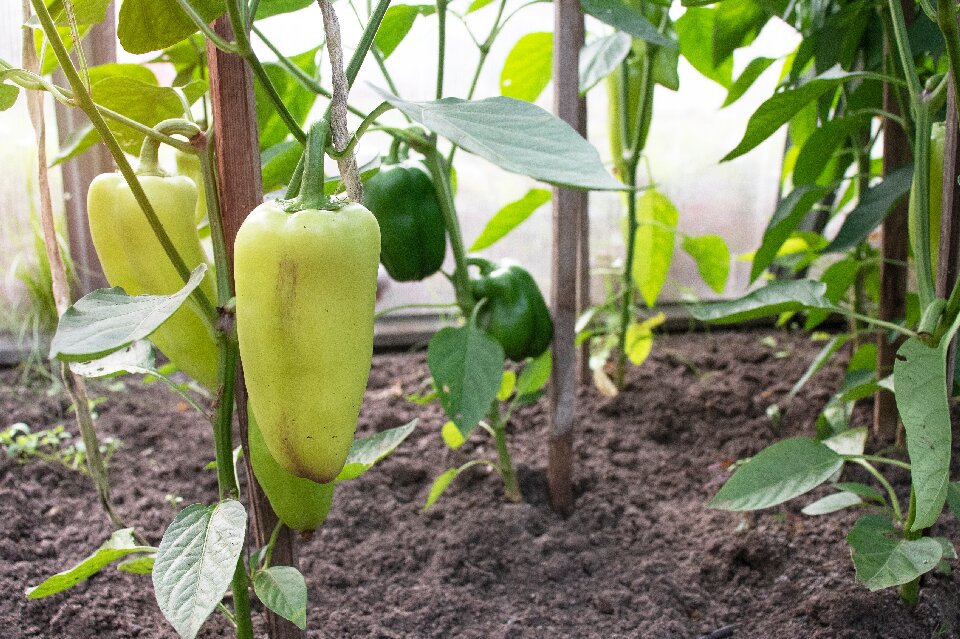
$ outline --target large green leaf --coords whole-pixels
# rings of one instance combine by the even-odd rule
[[[506,205],[491,218],[469,250],[472,252],[481,250],[494,244],[519,225],[542,206],[551,200],[551,192],[544,189],[531,189],[520,199]]]
[[[388,58],[408,34],[412,28],[417,17],[422,15],[427,16],[436,12],[436,4],[397,4],[388,8],[375,37],[375,44],[380,51],[384,59]]]
[[[755,254],[751,269],[751,281],[755,280],[773,262],[781,248],[813,206],[828,192],[828,188],[812,185],[804,185],[796,188],[780,202],[765,230],[762,242]]]
[[[552,78],[553,42],[553,34],[549,32],[533,32],[525,35],[519,39],[507,56],[502,69],[499,83],[501,95],[531,102],[537,100]]]
[[[31,599],[36,599],[56,594],[70,588],[93,575],[111,563],[126,556],[133,554],[150,552],[154,548],[147,546],[142,546],[134,539],[132,527],[115,531],[107,541],[91,555],[72,568],[49,577],[39,584],[26,590],[26,596]]]
[[[617,68],[630,52],[632,47],[632,38],[627,34],[619,31],[593,40],[582,48],[579,61],[579,88],[581,95],[587,92]]]
[[[805,279],[777,281],[755,290],[738,299],[719,302],[696,304],[690,306],[690,312],[697,320],[722,324],[736,323],[753,319],[811,308],[818,309],[834,309],[833,305],[825,298],[826,286],[820,282]]]
[[[418,423],[416,419],[407,424],[380,432],[368,437],[360,439],[354,441],[349,451],[343,468],[334,481],[338,482],[355,479],[367,471],[379,461],[393,452],[413,431]]]
[[[619,30],[652,44],[669,48],[677,48],[677,43],[660,33],[657,29],[644,15],[642,11],[625,0],[580,0],[581,7],[584,12]]]
[[[317,4],[316,0],[260,0],[257,10],[256,19],[259,20],[276,15],[297,11],[310,6],[314,6]]]
[[[943,555],[943,548],[939,542],[928,537],[912,540],[893,537],[897,533],[889,519],[879,515],[870,514],[860,517],[846,538],[851,548],[857,578],[872,591],[908,583],[936,567]]]
[[[770,15],[757,0],[724,0],[717,4],[714,25],[714,30],[712,42],[712,53],[714,65],[718,65],[731,57],[735,49],[748,44],[753,41],[763,26],[769,19]]]
[[[724,485],[710,503],[709,507],[735,511],[750,511],[774,506],[806,493],[829,479],[843,464],[843,459],[828,447],[811,438],[796,437],[780,441],[763,450],[742,465]]]
[[[565,122],[534,104],[502,96],[475,101],[467,101],[455,98],[424,102],[408,102],[380,89],[384,99],[412,119],[470,152],[482,157],[506,170],[528,176],[554,185],[583,190],[624,190],[624,186],[606,170],[596,149]]]
[[[836,236],[823,252],[844,252],[856,246],[867,238],[872,231],[882,223],[896,202],[909,193],[913,176],[913,166],[910,164],[899,167],[886,176],[881,183],[867,190],[855,208],[848,214]]]
[[[951,426],[946,369],[947,353],[954,328],[941,340],[939,348],[929,347],[916,337],[908,339],[899,349],[894,364],[894,378],[896,403],[904,426],[911,465],[912,486],[916,497],[915,519],[911,530],[917,531],[932,526],[942,511],[948,492],[951,451]]]
[[[297,568],[290,566],[272,566],[264,570],[258,570],[255,574],[253,582],[255,593],[264,606],[293,623],[302,630],[306,629],[307,617],[307,586],[304,578]]]
[[[753,149],[775,133],[803,108],[829,91],[836,88],[839,84],[852,76],[840,68],[829,70],[797,88],[783,91],[774,95],[763,103],[749,119],[743,138],[736,148],[726,155],[721,161],[728,161],[740,156]]]
[[[682,242],[682,248],[694,259],[701,277],[706,284],[717,293],[722,293],[726,286],[730,267],[730,251],[724,239],[716,235],[705,235],[701,236],[684,236]]]
[[[716,10],[711,8],[692,7],[687,9],[676,23],[680,52],[694,68],[704,76],[728,89],[732,86],[733,60],[730,56],[718,65],[714,64],[712,49],[706,44],[712,42]]]
[[[637,224],[631,277],[648,307],[653,307],[665,282],[673,257],[676,227],[679,220],[679,212],[667,196],[650,187],[638,197],[636,210]]]
[[[198,31],[196,25],[182,10],[176,0],[123,0],[118,17],[117,35],[123,48],[130,53],[146,53],[166,48],[177,43]],[[189,0],[192,6],[205,22],[211,22],[223,13],[225,9],[223,0]]]
[[[452,419],[466,439],[482,418],[486,415],[500,388],[505,355],[503,349],[497,341],[479,330],[472,324],[457,328],[446,327],[436,333],[429,343],[427,361],[437,389],[440,401],[447,415]]]
[[[119,287],[96,290],[77,301],[61,316],[57,330],[51,342],[50,357],[68,361],[87,361],[96,359],[148,336],[174,313],[186,300],[190,294],[201,282],[207,269],[206,264],[201,264],[193,271],[189,280],[182,289],[170,295],[162,296],[151,295],[129,296]]]
[[[194,504],[181,511],[165,531],[156,555],[152,576],[155,594],[160,610],[183,639],[193,639],[206,619],[221,601],[232,580],[243,545],[247,521],[245,509],[239,501],[229,499],[210,506]]]

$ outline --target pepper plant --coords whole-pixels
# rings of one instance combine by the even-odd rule
[[[922,575],[957,557],[951,540],[930,535],[948,501],[956,505],[956,484],[950,482],[951,438],[947,352],[960,324],[960,285],[954,285],[946,300],[936,296],[934,282],[935,245],[931,226],[938,223],[939,180],[931,176],[931,164],[942,163],[940,151],[931,152],[933,120],[943,107],[947,83],[956,83],[960,54],[956,9],[952,3],[922,4],[919,21],[937,29],[921,38],[909,36],[900,2],[878,6],[842,2],[827,9],[845,14],[862,28],[844,32],[846,47],[818,49],[805,40],[792,59],[789,86],[765,102],[751,118],[743,139],[728,159],[747,152],[788,122],[795,131],[805,110],[824,122],[788,160],[793,166],[794,188],[780,203],[753,258],[754,278],[780,260],[802,272],[815,259],[830,252],[853,251],[825,271],[820,281],[805,278],[772,282],[736,300],[691,308],[694,316],[705,321],[725,323],[769,315],[804,313],[814,326],[833,312],[850,318],[854,332],[831,340],[798,383],[792,394],[847,340],[871,331],[903,339],[891,377],[878,379],[872,365],[871,346],[862,345],[853,354],[844,385],[820,416],[815,437],[797,437],[775,443],[740,465],[710,503],[715,508],[740,511],[773,507],[829,482],[836,491],[804,508],[805,513],[816,516],[855,506],[867,509],[847,536],[858,579],[872,590],[898,586],[905,604],[916,603]],[[866,243],[868,235],[909,187],[909,240],[917,284],[916,313],[896,323],[869,316],[863,295],[867,280],[861,277],[875,254]],[[849,404],[879,388],[892,389],[905,430],[907,461],[891,454],[867,454],[867,430],[849,427]],[[903,125],[913,146],[913,167],[889,171],[881,184],[870,186],[872,133],[871,122],[876,114]],[[818,233],[797,231],[809,211],[832,192],[855,193],[859,199],[832,241],[821,240]],[[908,469],[912,484],[908,500],[902,502],[878,464]],[[901,98],[901,116],[884,112],[875,105],[883,81]],[[840,474],[850,462],[862,468],[877,485],[848,481]],[[804,259],[786,258],[785,244],[792,238],[807,242]],[[781,15],[800,24],[811,17],[794,8]],[[886,39],[891,55],[879,61],[865,53],[879,54]],[[818,38],[835,38],[839,34],[823,29]],[[798,174],[814,178],[806,184]],[[822,232],[823,221],[811,227]]]

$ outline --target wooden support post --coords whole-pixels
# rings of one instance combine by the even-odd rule
[[[86,194],[92,179],[99,174],[115,171],[114,160],[105,145],[97,143],[80,157],[62,163],[62,173],[66,220],[70,257],[74,266],[73,297],[78,298],[95,289],[108,286],[92,242],[86,210]],[[83,41],[84,51],[88,64],[92,66],[116,62],[116,25],[114,3],[110,2],[105,20],[93,26]],[[56,102],[55,111],[59,143],[62,149],[69,137],[89,121],[82,111]],[[56,71],[57,83],[62,86],[67,84],[62,72]]]
[[[220,200],[228,259],[233,273],[233,246],[239,228],[248,213],[262,202],[262,185],[253,79],[250,69],[240,57],[225,53],[208,44],[208,57]],[[236,395],[240,439],[243,447],[247,481],[247,496],[252,518],[255,541],[258,546],[265,546],[278,520],[252,472],[247,441],[247,401],[241,366],[237,376]],[[272,565],[297,565],[296,550],[292,532],[284,526],[277,540],[272,557]],[[268,632],[270,639],[302,639],[306,635],[293,624],[267,610]],[[230,40],[233,36],[228,20],[221,18],[213,25],[218,35]]]
[[[553,192],[553,244],[551,300],[555,326],[552,350],[553,357],[552,376],[549,392],[549,418],[550,430],[548,464],[548,479],[551,505],[559,512],[569,512],[573,507],[572,473],[573,457],[573,430],[576,414],[577,353],[574,328],[578,309],[577,289],[581,281],[577,271],[581,253],[578,244],[586,229],[587,196],[586,192],[555,188]],[[555,34],[554,57],[555,109],[558,116],[583,134],[586,127],[586,104],[579,92],[579,53],[584,41],[584,21],[578,0],[555,0]]]
[[[946,299],[950,294],[957,279],[960,268],[960,195],[957,177],[960,172],[960,143],[958,143],[958,111],[957,98],[952,80],[948,84],[948,96],[945,127],[945,143],[943,169],[943,192],[939,247],[936,280],[936,292],[938,297]],[[952,345],[949,352],[947,373],[948,391],[952,389],[955,357],[955,345]]]
[[[903,318],[906,311],[908,242],[908,196],[904,196],[891,210],[882,226],[882,242],[881,249],[879,319],[889,321],[897,321]],[[900,125],[889,119],[883,119],[883,165],[884,175],[911,161],[912,152],[905,132]],[[894,395],[885,389],[875,395],[874,426],[874,436],[883,442],[893,442],[897,436],[899,420]],[[890,342],[887,332],[883,330],[877,340],[878,351],[877,374],[880,379],[891,374],[898,343]],[[900,114],[900,105],[890,83],[884,83],[883,108],[892,114]],[[908,25],[913,22],[913,0],[902,1],[904,14]],[[889,42],[885,42],[885,55],[894,55]]]

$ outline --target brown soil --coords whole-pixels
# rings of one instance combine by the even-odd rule
[[[421,417],[420,427],[394,456],[360,479],[340,487],[327,525],[302,547],[301,567],[310,585],[309,636],[331,638],[511,638],[602,637],[695,639],[735,624],[715,637],[837,639],[960,637],[959,578],[935,573],[926,577],[919,606],[906,610],[893,591],[871,593],[856,582],[844,537],[857,513],[808,518],[798,512],[809,499],[751,516],[708,510],[704,504],[726,476],[725,465],[789,434],[811,433],[816,413],[839,384],[843,369],[837,364],[819,374],[790,405],[779,429],[766,415],[767,406],[782,399],[820,347],[798,334],[750,332],[668,336],[658,341],[649,362],[631,372],[627,390],[614,400],[582,389],[576,451],[576,512],[564,520],[551,512],[545,501],[545,403],[521,410],[512,421],[510,438],[527,503],[505,503],[498,478],[478,468],[462,476],[431,511],[420,512],[433,476],[475,455],[495,455],[480,431],[459,451],[447,451],[439,438],[440,410],[413,406],[402,395],[418,389],[426,374],[423,354],[378,355],[358,431],[362,436]],[[2,458],[0,478],[0,638],[173,638],[154,601],[148,578],[107,570],[66,593],[37,601],[24,600],[22,590],[92,551],[110,534],[88,479],[46,462],[24,465]],[[212,457],[210,428],[166,389],[129,380],[125,391],[96,386],[99,431],[123,441],[110,467],[119,513],[155,543],[179,507],[214,498],[215,474],[202,469]],[[16,387],[17,371],[0,371],[0,426],[23,420],[34,429],[72,423],[62,393],[49,398],[43,383]],[[230,627],[219,617],[205,625],[201,637],[228,637]],[[959,538],[960,526],[946,514],[934,533]],[[864,424],[870,404],[864,401],[857,418]],[[764,335],[774,336],[777,346],[760,343]],[[180,506],[172,506],[167,495],[184,498]],[[893,475],[902,489],[906,477]]]

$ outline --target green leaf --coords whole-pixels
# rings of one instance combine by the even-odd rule
[[[52,339],[49,357],[69,361],[87,361],[96,359],[148,336],[174,313],[186,300],[190,294],[202,281],[207,269],[204,263],[195,268],[185,286],[174,294],[162,296],[151,295],[129,296],[119,287],[96,290],[77,301],[61,316],[56,333]]]
[[[151,554],[132,558],[123,561],[116,566],[119,571],[131,574],[151,574],[155,561],[155,555]]]
[[[856,246],[867,238],[872,231],[883,222],[895,203],[909,193],[913,175],[913,165],[909,164],[897,168],[887,175],[881,183],[867,190],[855,208],[848,214],[836,236],[823,252],[844,252]]]
[[[693,7],[687,9],[676,23],[680,52],[695,69],[705,77],[728,89],[732,86],[733,61],[731,56],[718,65],[714,64],[711,47],[705,45],[712,42],[716,9]]]
[[[222,599],[230,584],[242,550],[247,520],[246,511],[239,501],[228,499],[214,505],[194,504],[181,511],[166,530],[156,555],[152,577],[155,594],[160,610],[183,639],[194,639],[201,626]]]
[[[0,111],[4,111],[13,107],[17,100],[19,93],[19,87],[11,84],[0,84]]]
[[[428,349],[427,362],[437,388],[440,402],[446,413],[457,425],[464,437],[468,436],[488,411],[500,388],[504,359],[503,349],[496,340],[479,330],[472,323],[459,328],[447,327],[437,332],[431,340]]]
[[[256,16],[256,20],[260,20],[277,15],[294,12],[316,4],[316,0],[261,0],[258,6]]]
[[[451,468],[445,471],[435,479],[430,488],[428,497],[423,508],[424,511],[432,506],[460,473],[463,469],[459,467],[457,468]]]
[[[389,7],[376,34],[374,41],[384,60],[389,57],[408,34],[418,16],[426,16],[435,13],[437,7],[433,4],[422,4],[418,5],[398,4]]]
[[[73,17],[78,25],[91,25],[101,22],[105,19],[110,0],[72,0]],[[66,11],[63,0],[47,0],[46,4],[55,25],[70,27],[70,18]],[[24,25],[33,28],[40,28],[39,20],[36,15],[31,15]]]
[[[797,187],[779,203],[777,209],[767,225],[760,248],[756,251],[751,268],[751,281],[755,280],[773,262],[781,248],[789,238],[812,207],[828,193],[828,188],[814,185],[806,185]]]
[[[870,125],[872,114],[856,114],[845,117],[838,117],[820,125],[805,141],[796,159],[792,175],[794,185],[814,184],[821,178],[838,148],[842,147],[850,138],[853,133]]]
[[[92,554],[70,569],[50,576],[38,585],[27,589],[26,596],[30,599],[36,599],[59,593],[72,587],[78,583],[85,580],[116,560],[131,554],[149,552],[153,550],[150,546],[139,546],[134,537],[132,528],[124,528],[114,532],[109,539]]]
[[[743,464],[724,485],[710,503],[710,507],[734,511],[747,511],[767,508],[782,503],[805,493],[825,482],[843,466],[843,459],[828,447],[811,438],[796,437],[783,440],[768,447]]]
[[[861,265],[860,261],[852,258],[846,258],[830,265],[819,279],[827,286],[826,298],[834,303],[838,303],[855,281]],[[803,329],[810,332],[829,317],[831,311],[821,310],[809,312]]]
[[[679,212],[667,196],[651,188],[644,191],[637,199],[636,215],[638,224],[635,237],[632,273],[632,278],[648,307],[653,307],[666,279],[673,257],[675,238],[675,231],[679,218]]]
[[[824,296],[827,287],[819,282],[804,279],[776,281],[755,290],[738,299],[726,301],[692,305],[689,310],[695,318],[701,321],[723,324],[729,324],[787,312],[794,312],[809,308],[833,309],[833,305]]]
[[[146,340],[138,340],[127,346],[98,359],[82,362],[70,362],[69,366],[73,373],[88,378],[103,378],[125,373],[141,373],[145,371],[154,372],[155,362],[153,351],[150,342]]]
[[[951,453],[951,425],[946,370],[947,352],[952,334],[956,329],[956,324],[947,336],[942,337],[939,348],[931,348],[915,337],[907,339],[898,351],[894,366],[894,378],[896,403],[905,429],[908,455],[910,459],[912,484],[916,499],[915,517],[911,531],[918,531],[933,525],[942,511],[947,495]]]
[[[354,441],[349,451],[343,468],[334,481],[338,482],[353,479],[360,476],[381,460],[393,452],[413,431],[418,423],[415,419],[405,425],[385,430],[368,437],[360,439]]]
[[[289,112],[298,125],[303,126],[316,98],[316,94],[305,88],[279,63],[268,62],[263,64],[264,69]],[[255,85],[255,94],[258,128],[260,132],[260,149],[264,150],[286,140],[289,135],[289,129],[259,81]],[[318,48],[314,48],[290,57],[290,61],[310,77],[315,77],[317,73],[316,59]]]
[[[940,543],[928,537],[912,540],[899,539],[892,537],[896,532],[888,517],[870,514],[860,517],[846,538],[851,548],[857,579],[872,591],[908,583],[936,567],[943,555],[943,549]]]
[[[868,434],[866,427],[859,427],[846,430],[821,441],[821,443],[840,455],[863,455],[865,448]]]
[[[307,621],[307,586],[304,578],[297,568],[290,566],[272,566],[264,570],[256,571],[253,584],[256,595],[267,608],[296,625],[300,630],[305,630]]]
[[[653,343],[653,328],[662,325],[667,318],[662,312],[642,322],[630,324],[627,329],[625,349],[630,362],[638,366],[644,362],[651,352]]]
[[[813,502],[801,510],[802,513],[809,516],[816,516],[833,513],[849,507],[861,505],[865,502],[857,495],[851,492],[845,492],[841,491],[826,496]]]
[[[695,261],[699,273],[704,282],[717,293],[722,293],[726,286],[730,267],[730,251],[724,239],[716,235],[706,235],[697,237],[685,235],[682,240],[682,247]]]
[[[500,81],[501,95],[529,102],[533,102],[537,100],[552,78],[553,42],[553,34],[549,32],[532,32],[520,38],[508,54],[501,72]]]
[[[153,72],[148,68],[139,64],[125,63],[106,63],[99,65],[89,67],[87,71],[89,76],[91,86],[105,79],[109,78],[124,77],[155,86],[158,86],[157,78]]]
[[[633,6],[624,0],[581,0],[580,4],[583,12],[623,32],[652,44],[669,48],[677,48],[677,43],[660,33],[654,25],[650,23],[639,8]]]
[[[774,95],[763,103],[749,119],[743,138],[736,148],[726,155],[721,161],[726,162],[742,155],[751,150],[775,133],[806,106],[823,95],[828,91],[834,89],[851,75],[838,67],[827,71],[797,88],[783,91]]]
[[[470,5],[466,13],[468,14],[478,10],[494,2],[494,0],[473,0]]]
[[[518,398],[536,393],[545,387],[548,381],[552,370],[552,357],[551,352],[549,349],[537,357],[531,360],[525,365],[518,378],[516,391]]]
[[[263,191],[266,193],[287,186],[295,170],[303,151],[303,147],[296,140],[284,140],[261,151],[260,157],[262,172]]]
[[[761,4],[753,0],[724,0],[717,4],[714,25],[714,30],[712,42],[712,52],[714,65],[720,64],[731,57],[735,49],[748,44],[753,41],[760,30],[770,17]]]
[[[182,10],[176,0],[122,0],[118,18],[117,34],[123,48],[130,53],[146,53],[166,48],[177,43],[198,31],[196,25]],[[208,24],[225,12],[223,0],[190,0],[191,5]]]
[[[740,99],[754,83],[776,60],[775,58],[759,57],[751,60],[734,82],[730,85],[727,96],[721,108],[726,107]]]
[[[559,186],[587,190],[622,190],[626,188],[605,169],[596,149],[566,123],[539,107],[528,102],[506,97],[497,97],[474,101],[451,98],[428,102],[408,102],[379,89],[384,99],[412,119],[464,149],[482,157],[506,170]]]
[[[551,191],[536,188],[528,191],[522,198],[506,205],[492,217],[468,251],[472,252],[481,250],[494,244],[523,222],[542,206],[551,200]]]
[[[632,39],[628,34],[618,31],[612,34],[595,39],[584,46],[581,50],[579,61],[579,89],[581,94],[585,94],[619,66],[631,51]]]

